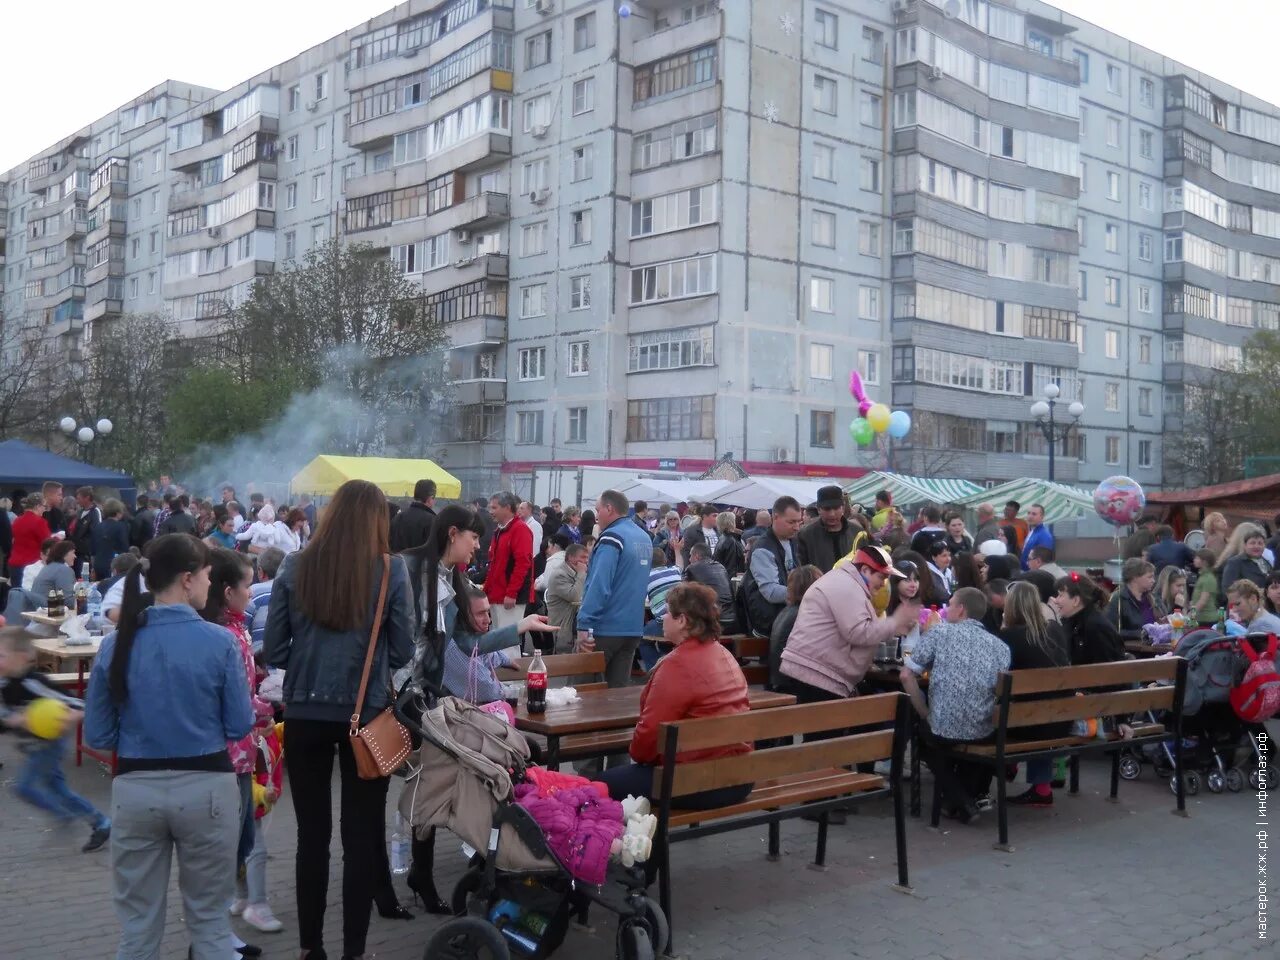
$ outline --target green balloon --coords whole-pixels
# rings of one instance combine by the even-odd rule
[[[875,432],[871,424],[864,417],[858,417],[852,421],[849,428],[851,437],[857,445],[862,446],[869,445],[874,439]]]

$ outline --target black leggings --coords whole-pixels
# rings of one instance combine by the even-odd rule
[[[359,779],[349,741],[349,723],[293,719],[285,723],[285,759],[297,822],[296,889],[300,948],[307,951],[323,947],[323,929],[329,874],[332,815],[331,785],[334,754],[338,757],[341,785],[340,809],[343,856],[343,954],[355,957],[364,954],[374,892],[384,880],[377,848],[385,843],[385,809],[389,778]]]

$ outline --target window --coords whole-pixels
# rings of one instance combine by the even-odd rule
[[[157,275],[154,271],[148,273],[148,294],[153,296],[156,292],[157,286]]]
[[[1139,100],[1142,105],[1149,108],[1154,108],[1154,82],[1149,78],[1139,78]]]
[[[578,16],[574,21],[574,52],[580,52],[596,46],[596,17],[594,12]]]
[[[1141,364],[1150,364],[1152,352],[1152,337],[1149,335],[1141,335],[1138,339],[1138,350],[1139,356],[1137,361]]]
[[[880,291],[878,287],[864,285],[859,287],[859,318],[867,320],[880,320]]]
[[[528,37],[525,41],[525,63],[526,69],[546,64],[550,61],[551,51],[551,31],[547,30]]]
[[[326,238],[326,228],[324,224],[316,224],[312,226],[311,246],[314,247],[320,246]]]
[[[541,444],[543,432],[543,411],[522,411],[517,414],[517,444]]]
[[[534,284],[521,289],[521,318],[524,319],[543,316],[546,314],[546,284]]]
[[[1138,387],[1138,412],[1140,416],[1152,416],[1152,389],[1149,387]]]
[[[571,245],[580,245],[590,243],[592,230],[592,213],[590,209],[571,211],[570,217],[571,223]]]
[[[528,381],[545,379],[546,371],[546,347],[541,347],[521,349],[518,354],[519,376],[520,381]]]
[[[811,343],[809,349],[809,376],[814,379],[827,380],[833,379],[833,361],[834,349],[831,344]]]
[[[810,277],[810,308],[816,312],[829,313],[834,313],[834,282],[831,278],[819,277]]]
[[[1088,276],[1086,270],[1078,270],[1078,283],[1077,285],[1078,299],[1083,300],[1088,300]]]
[[[144,167],[144,162],[142,157],[137,157],[134,161],[134,167],[133,176],[135,181],[139,180],[143,177]]]
[[[1107,360],[1119,360],[1120,356],[1120,334],[1113,330],[1107,330],[1105,340],[1106,340]]]
[[[862,29],[863,47],[864,45],[863,58],[868,61],[878,65],[883,63],[884,49],[884,36],[882,32],[865,25]]]
[[[1120,278],[1108,275],[1105,279],[1105,301],[1107,305],[1116,306],[1121,306],[1121,292],[1120,294],[1121,283]]]
[[[1142,158],[1149,159],[1153,159],[1153,148],[1154,139],[1152,131],[1146,130],[1139,130],[1139,153]]]
[[[648,236],[712,222],[717,218],[716,198],[718,189],[713,184],[632,203],[632,237]]]
[[[326,195],[326,186],[325,181],[326,175],[323,173],[318,173],[313,176],[312,202],[324,200]]]
[[[286,159],[292,161],[298,158],[298,135],[291,135],[286,140],[285,153]]]
[[[1118,465],[1120,461],[1120,437],[1115,435],[1107,435],[1105,438],[1105,461],[1107,465]]]
[[[632,306],[716,293],[716,261],[713,255],[702,256],[633,268],[631,272],[631,292],[630,301]]]
[[[838,16],[834,13],[819,8],[815,10],[815,19],[814,42],[818,45],[834,50],[838,48]]]
[[[627,442],[711,439],[715,436],[715,396],[697,396],[693,397],[672,397],[629,401],[627,408]]]
[[[1109,147],[1119,147],[1121,136],[1121,121],[1119,117],[1109,116],[1106,119],[1106,142]]]
[[[301,106],[301,92],[300,85],[292,85],[288,91],[288,109],[290,113],[296,112]]]
[[[833,438],[834,412],[827,410],[812,410],[810,416],[810,439],[809,443],[810,447],[830,448],[834,446]]]
[[[154,255],[158,249],[158,231],[151,231],[149,235],[149,252]]]
[[[580,115],[592,111],[594,107],[594,78],[589,77],[574,81],[572,88],[572,111],[574,115]]]
[[[591,279],[589,275],[573,276],[570,281],[570,310],[578,310],[589,308],[591,304]]]
[[[1119,412],[1119,384],[1115,382],[1106,382],[1104,385],[1104,409],[1108,412]]]
[[[813,158],[813,176],[817,179],[834,182],[835,178],[834,168],[835,152],[834,147],[824,144],[815,144]]]
[[[314,151],[320,151],[328,147],[328,123],[322,123],[315,126],[314,131]]]
[[[882,97],[863,91],[860,95],[860,122],[864,125],[878,129],[882,129]]]
[[[137,299],[139,292],[139,279],[135,277],[130,279],[129,292],[129,299]]]
[[[1121,71],[1119,66],[1112,64],[1106,65],[1106,86],[1109,93],[1118,94],[1121,92]]]
[[[646,101],[714,81],[717,75],[716,44],[709,44],[694,50],[688,51],[638,67],[633,71],[633,102],[638,105]]]
[[[1138,287],[1138,311],[1145,313],[1153,313],[1152,300],[1152,290],[1149,285],[1141,284]]]
[[[568,409],[568,435],[565,442],[572,443],[586,443],[588,407],[573,407]]]
[[[1138,259],[1147,262],[1151,262],[1153,258],[1153,245],[1152,236],[1148,233],[1143,232],[1138,234]]]
[[[1138,204],[1141,209],[1150,211],[1152,208],[1153,189],[1151,183],[1147,181],[1140,181],[1138,185]]]
[[[1089,58],[1088,54],[1078,49],[1073,49],[1073,57],[1079,69],[1079,77],[1082,84],[1087,83],[1089,79]]]
[[[860,189],[873,192],[880,192],[880,160],[864,156],[860,160]]]
[[[1079,165],[1079,173],[1080,193],[1083,194],[1087,192],[1088,168],[1087,162],[1082,160]]]
[[[1139,468],[1150,468],[1152,464],[1153,441],[1149,440],[1138,440],[1138,452],[1137,456]]]
[[[296,231],[289,231],[284,234],[284,259],[289,260],[295,259],[296,254]]]
[[[294,209],[297,204],[297,186],[296,182],[290,182],[285,185],[285,205],[286,209]]]
[[[859,372],[864,382],[869,385],[879,385],[879,354],[873,351],[859,350],[857,354]]]
[[[571,156],[571,179],[574,183],[590,179],[593,174],[593,144],[583,144],[572,149]]]
[[[523,225],[521,232],[521,256],[534,256],[546,253],[547,229],[547,222],[545,220]]]
[[[522,167],[521,186],[520,192],[525,194],[545,188],[548,184],[549,174],[549,159],[544,157],[524,163]]]
[[[537,96],[531,97],[523,102],[523,132],[532,133],[536,127],[546,127],[550,125],[551,100],[549,94],[544,94]]]
[[[814,109],[818,112],[835,116],[837,112],[837,85],[835,79],[819,74],[815,74],[813,83]]]
[[[632,335],[629,340],[628,373],[714,365],[713,327],[694,327],[674,330],[663,330]]]
[[[811,217],[811,242],[816,246],[827,248],[835,248],[836,222],[836,214],[830,211],[814,210]]]
[[[1111,171],[1107,171],[1107,195],[1109,200],[1116,201],[1120,201],[1120,177],[1118,173]]]
[[[588,375],[589,371],[589,341],[575,341],[568,344],[568,376],[575,377]]]
[[[1119,226],[1110,222],[1105,225],[1105,248],[1108,253],[1119,253]]]
[[[864,220],[859,222],[859,252],[864,255],[875,257],[881,257],[881,224]]]

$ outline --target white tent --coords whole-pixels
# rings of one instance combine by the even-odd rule
[[[655,509],[663,503],[675,504],[681,501],[690,502],[705,502],[716,500],[708,495],[725,486],[724,480],[702,480],[659,478],[639,478],[621,485],[615,488],[633,502],[639,500],[646,501],[650,507]]]
[[[815,502],[820,488],[837,482],[830,479],[807,480],[803,479],[770,477],[748,477],[732,483],[724,484],[704,496],[706,501],[757,510],[771,508],[776,499],[782,496],[792,496],[804,507]]]

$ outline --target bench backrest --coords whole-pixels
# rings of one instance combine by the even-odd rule
[[[740,659],[750,659],[767,660],[769,656],[770,642],[768,638],[749,636],[734,637],[732,648],[736,657]]]
[[[655,769],[653,795],[676,797],[707,790],[767,780],[788,775],[886,759],[892,760],[900,772],[902,754],[909,732],[909,705],[903,693],[886,694],[759,710],[726,716],[693,719],[661,724],[659,738],[664,745],[662,765]],[[780,737],[786,744],[717,759],[675,763],[676,754]],[[832,731],[831,738],[798,744],[789,742],[793,736]]]
[[[997,728],[1014,728],[1154,710],[1180,711],[1185,687],[1186,660],[1170,657],[1058,668],[1029,669],[1001,672],[997,682],[997,700],[993,720]]]
[[[554,655],[548,655],[543,658],[549,678],[602,674],[605,672],[605,657],[603,652],[596,651],[588,653],[581,653]],[[516,679],[522,680],[526,678],[529,666],[532,662],[533,657],[521,657],[514,660],[513,667],[498,671],[500,676],[508,672]]]

